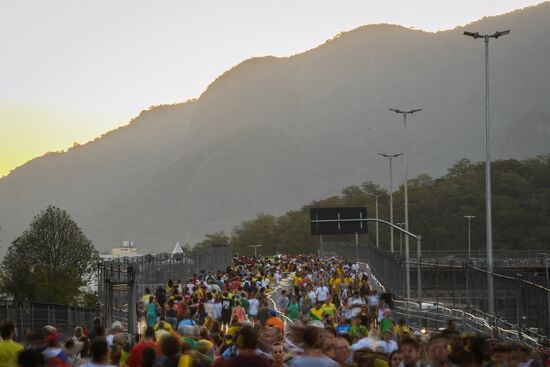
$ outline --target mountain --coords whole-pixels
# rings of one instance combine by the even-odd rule
[[[196,243],[205,233],[226,230],[262,211],[277,215],[311,201],[337,193],[344,187],[370,180],[387,185],[388,163],[377,152],[402,152],[402,120],[387,107],[424,108],[408,120],[408,160],[410,178],[423,172],[437,177],[460,158],[466,157],[476,161],[484,158],[484,42],[461,35],[464,30],[484,32],[511,29],[511,35],[490,42],[492,152],[494,158],[523,158],[550,152],[550,2],[499,16],[491,17],[452,30],[430,33],[387,24],[365,26],[342,34],[312,50],[286,58],[265,57],[249,59],[217,78],[196,101],[156,107],[143,112],[127,125],[86,144],[61,153],[52,153],[28,162],[0,180],[0,237],[2,250],[29,224],[33,216],[50,204],[66,209],[100,250],[105,250],[125,240],[133,240],[141,250],[169,251],[177,239],[182,243]],[[402,158],[394,166],[395,183],[402,181]]]

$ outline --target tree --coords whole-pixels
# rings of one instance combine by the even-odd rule
[[[210,234],[206,234],[205,236],[206,238],[202,241],[195,244],[194,248],[204,248],[209,247],[213,245],[229,245],[230,239],[231,238],[227,235],[222,231],[223,232],[218,232]]]
[[[251,254],[255,252],[249,245],[263,244],[262,251],[269,253],[274,253],[275,246],[276,242],[275,233],[276,217],[262,213],[258,213],[255,219],[248,221],[242,223],[233,229],[231,244],[235,252],[242,254]]]
[[[27,230],[14,240],[0,266],[0,290],[13,296],[16,302],[31,301],[73,304],[77,302],[82,294],[81,288],[86,285],[93,273],[97,264],[98,254],[93,245],[86,237],[78,226],[67,213],[66,211],[53,206],[49,206],[35,217]]]

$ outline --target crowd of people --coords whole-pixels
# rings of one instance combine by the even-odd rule
[[[154,289],[147,289],[139,303],[141,314],[137,341],[130,338],[120,322],[114,322],[107,330],[101,318],[96,318],[93,325],[77,327],[73,335],[63,336],[52,324],[45,327],[40,338],[25,338],[20,344],[17,340],[15,322],[6,320],[0,325],[0,367],[96,367],[105,366],[128,367],[335,367],[339,366],[374,367],[482,367],[550,367],[550,350],[542,348],[530,349],[523,344],[506,342],[494,337],[460,333],[451,322],[442,332],[424,333],[409,328],[404,321],[394,317],[392,294],[378,292],[360,264],[342,258],[305,256],[291,257],[280,256],[267,258],[236,257],[232,266],[223,271],[203,271],[186,280],[170,280]]]

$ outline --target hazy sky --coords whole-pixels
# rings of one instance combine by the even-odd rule
[[[542,2],[525,0],[464,0],[460,1],[430,0],[333,0],[280,0],[274,1],[252,0],[196,0],[147,1],[137,0],[49,1],[0,0],[0,177],[30,159],[46,152],[64,149],[76,141],[83,143],[111,129],[125,124],[142,110],[152,105],[171,103],[198,97],[216,77],[232,66],[250,57],[267,55],[286,56],[317,46],[341,31],[350,30],[364,24],[391,23],[432,31],[453,28],[489,15],[495,15]]]

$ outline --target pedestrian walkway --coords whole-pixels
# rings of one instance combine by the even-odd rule
[[[283,256],[271,258],[237,257],[226,271],[201,271],[187,279],[172,279],[140,295],[139,306],[140,311],[139,334],[134,338],[126,332],[121,324],[104,325],[99,318],[94,324],[77,327],[73,335],[63,337],[53,325],[46,326],[40,338],[28,335],[23,339],[13,335],[13,322],[4,321],[1,330],[3,340],[0,344],[0,366],[15,367],[70,367],[108,365],[123,367],[158,367],[295,366],[299,367],[344,366],[370,367],[465,366],[510,367],[549,366],[550,349],[531,350],[523,345],[505,342],[495,337],[462,333],[451,321],[444,330],[415,330],[395,314],[395,300],[375,279],[366,264],[338,257]],[[18,341],[23,342],[19,349]]]

